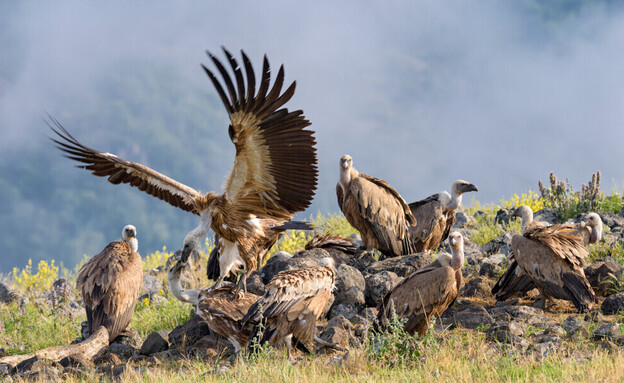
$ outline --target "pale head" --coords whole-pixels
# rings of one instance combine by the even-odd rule
[[[353,163],[352,157],[350,155],[346,154],[340,158],[340,161],[339,166],[341,170],[348,170],[352,167]]]
[[[463,265],[464,261],[464,243],[463,236],[459,232],[455,231],[450,233],[448,238],[451,249],[452,255],[450,266],[456,270],[460,269]]]
[[[132,225],[127,225],[123,228],[122,233],[122,239],[129,244],[133,252],[138,252],[138,241],[136,237],[137,233],[136,227]]]
[[[183,242],[182,253],[180,258],[182,262],[186,262],[191,254],[193,250],[195,250],[208,233],[212,220],[209,212],[203,212],[200,217],[200,222],[198,226],[186,235]]]
[[[478,191],[478,187],[475,185],[466,181],[462,180],[457,180],[452,184],[452,188],[451,189],[453,194],[455,195],[459,195],[463,194],[467,192],[474,192]]]
[[[591,233],[589,243],[595,243],[599,241],[602,237],[602,233],[603,227],[602,221],[600,217],[597,213],[591,212],[584,217],[583,221],[586,226],[591,228]]]
[[[522,205],[517,208],[513,211],[512,217],[520,217],[522,220],[522,225],[524,226],[529,223],[532,222],[533,218],[533,214],[532,210],[529,206],[525,205]]]

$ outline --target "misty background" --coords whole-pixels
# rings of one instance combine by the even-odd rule
[[[120,235],[124,224],[137,225],[140,252],[144,256],[163,247],[178,250],[186,233],[197,225],[198,218],[126,185],[114,185],[77,168],[48,141],[51,132],[42,119],[47,111],[85,145],[144,164],[200,191],[219,191],[234,159],[234,148],[227,135],[228,115],[199,63],[209,64],[205,49],[223,59],[222,44],[240,59],[240,48],[247,52],[258,74],[265,52],[274,71],[284,62],[287,83],[297,80],[297,91],[287,108],[303,110],[317,136],[320,178],[314,203],[299,219],[338,211],[335,194],[339,156],[350,153],[358,170],[389,181],[409,202],[448,188],[459,177],[480,186],[476,198],[484,204],[536,189],[538,179],[547,180],[550,170],[579,189],[597,169],[602,171],[602,191],[622,186],[624,130],[624,8],[613,1],[404,1],[312,2],[189,2],[170,4],[151,2],[2,2],[0,8],[0,274],[42,259],[56,259],[71,268],[85,254],[92,256]]]

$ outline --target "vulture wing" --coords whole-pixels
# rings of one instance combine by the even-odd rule
[[[101,152],[86,146],[81,143],[62,127],[57,120],[50,116],[49,117],[55,128],[46,121],[52,130],[59,138],[51,138],[58,148],[64,152],[66,157],[86,165],[78,165],[79,168],[89,170],[95,175],[101,177],[108,177],[108,181],[114,184],[126,183],[183,210],[198,214],[194,201],[201,197],[201,193],[160,173],[140,164],[128,161],[113,154]]]
[[[225,89],[210,69],[203,67],[216,89],[229,114],[231,123],[228,130],[230,137],[236,148],[235,163],[224,185],[226,201],[236,210],[268,218],[289,219],[293,213],[305,210],[311,203],[317,183],[317,158],[313,131],[304,129],[311,124],[304,116],[301,110],[290,112],[285,108],[281,108],[295,93],[295,81],[281,94],[284,81],[284,70],[281,66],[270,92],[270,66],[265,55],[259,89],[256,94],[256,81],[252,65],[246,54],[242,52],[243,64],[246,76],[246,84],[241,67],[234,57],[224,48],[225,54],[234,73],[234,82],[222,63],[213,54],[208,53],[225,83]]]
[[[585,267],[585,259],[588,254],[587,250],[583,245],[583,238],[579,235],[578,228],[573,225],[563,225],[553,225],[545,227],[539,227],[530,229],[525,232],[524,237],[540,242],[552,250],[558,256],[562,259],[567,261],[577,267]]]

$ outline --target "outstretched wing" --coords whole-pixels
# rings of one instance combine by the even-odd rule
[[[79,168],[89,170],[95,175],[101,177],[108,177],[108,181],[114,184],[127,183],[174,206],[199,215],[194,202],[201,197],[201,193],[160,173],[140,164],[128,161],[113,154],[100,152],[84,145],[71,135],[55,118],[48,116],[54,127],[47,120],[46,122],[50,128],[59,138],[51,138],[57,148],[63,151],[66,157],[87,165],[78,165]]]
[[[296,212],[305,210],[311,203],[317,183],[317,161],[314,132],[304,128],[311,124],[304,116],[301,110],[290,112],[285,108],[280,108],[293,96],[295,89],[295,81],[290,85],[284,93],[280,94],[284,80],[284,68],[280,67],[275,82],[270,90],[270,66],[265,55],[259,89],[256,94],[256,81],[252,65],[246,54],[242,52],[243,63],[247,80],[245,81],[241,67],[233,56],[224,48],[225,53],[234,74],[234,80],[220,61],[210,53],[208,54],[224,81],[225,89],[212,71],[202,65],[215,87],[228,112],[231,122],[228,130],[230,137],[236,148],[236,155],[233,168],[225,184],[225,199],[234,209],[269,218],[288,219]]]

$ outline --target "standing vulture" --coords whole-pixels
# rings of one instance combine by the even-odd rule
[[[463,236],[456,231],[449,234],[449,242],[452,254],[445,253],[439,254],[435,261],[407,276],[386,294],[379,308],[378,320],[382,327],[387,327],[393,310],[399,318],[406,318],[405,330],[413,336],[416,332],[420,336],[424,336],[429,330],[431,316],[440,317],[444,312],[455,300],[462,285],[462,275],[461,268],[464,262]]]
[[[50,118],[56,129],[50,126],[60,138],[53,141],[71,159],[83,163],[82,167],[97,176],[107,177],[112,184],[127,183],[174,206],[201,216],[199,225],[184,238],[182,258],[184,262],[212,228],[220,240],[220,279],[242,266],[248,275],[262,264],[267,252],[267,244],[272,244],[279,234],[276,229],[292,218],[294,214],[307,208],[311,203],[317,184],[317,161],[314,132],[305,128],[310,125],[300,109],[292,112],[282,107],[295,93],[295,81],[281,94],[284,77],[283,65],[279,70],[274,85],[270,88],[270,67],[265,55],[259,89],[256,93],[256,79],[251,63],[246,54],[242,51],[243,65],[239,64],[229,52],[223,49],[234,76],[234,80],[220,61],[210,53],[207,53],[225,82],[225,89],[210,69],[203,68],[215,87],[230,117],[229,136],[236,149],[234,165],[225,183],[223,195],[210,192],[204,194],[145,166],[125,160],[115,155],[94,150],[82,144],[70,134],[54,119]],[[246,292],[245,278],[241,277],[237,292]],[[245,70],[246,82],[243,76],[243,66]]]
[[[86,310],[89,335],[102,326],[106,327],[109,334],[109,341],[113,341],[130,323],[143,281],[143,266],[141,258],[138,252],[138,242],[136,238],[136,227],[127,224],[122,231],[122,240],[109,243],[103,250],[88,261],[80,270],[77,277],[77,289],[81,292]]]
[[[349,223],[360,232],[363,242],[366,246],[380,250],[387,257],[413,253],[409,230],[409,227],[416,224],[416,220],[412,214],[407,204],[395,189],[386,182],[359,172],[354,168],[351,156],[343,155],[340,160],[340,176],[336,189],[338,204]]]
[[[534,280],[524,272],[523,268],[519,267],[514,255],[512,255],[507,271],[501,276],[492,289],[492,294],[500,301],[508,299],[513,293],[524,293],[536,287]],[[602,235],[602,222],[598,214],[594,213],[588,213],[584,218],[582,222],[577,224],[556,225],[562,227],[567,227],[572,229],[571,235],[580,236],[582,246],[585,247],[600,240]],[[514,218],[518,216],[522,217],[522,233],[525,234],[529,230],[544,228],[548,226],[545,222],[537,221],[533,220],[532,210],[528,206],[524,205],[516,209],[513,214]]]
[[[588,252],[583,243],[583,238],[577,225],[553,225],[545,227],[537,227],[529,229],[522,235],[515,235],[512,239],[512,246],[515,268],[519,268],[533,281],[534,285],[540,292],[545,301],[554,298],[567,300],[571,301],[579,311],[584,312],[588,310],[595,299],[594,293],[584,274],[585,260]],[[494,288],[500,286],[502,291],[512,293],[507,287],[505,278],[511,279],[519,277],[508,270]]]
[[[236,293],[233,286],[196,290],[187,290],[182,288],[180,277],[185,265],[180,259],[168,273],[168,282],[173,295],[180,300],[196,306],[196,314],[203,319],[211,330],[229,340],[235,348],[235,354],[247,345],[249,337],[253,328],[253,324],[243,325],[242,320],[253,304],[260,298],[256,294],[248,293],[239,299],[235,299]]]
[[[251,307],[243,319],[243,324],[252,323],[256,324],[254,331],[249,339],[249,344],[258,336],[260,328],[258,323],[263,322],[264,328],[260,344],[267,342],[272,346],[279,347],[286,346],[289,353],[293,337],[298,345],[309,351],[314,341],[329,346],[335,346],[322,340],[316,336],[316,321],[322,315],[331,296],[336,276],[334,258],[327,257],[320,260],[319,266],[308,267],[280,272],[268,283],[266,293],[255,303]]]
[[[409,204],[409,208],[417,221],[417,225],[410,228],[410,233],[413,238],[418,238],[414,242],[414,250],[418,252],[436,250],[440,244],[446,240],[455,221],[455,210],[461,206],[462,198],[462,194],[467,192],[478,191],[477,186],[466,181],[460,180],[456,180],[452,185],[450,194],[444,191],[432,195],[420,201],[417,201]]]

